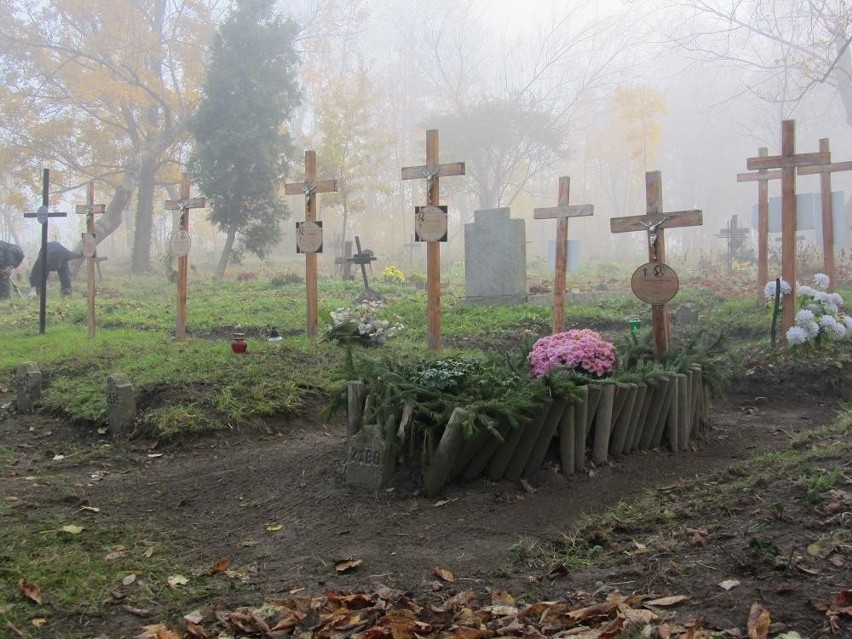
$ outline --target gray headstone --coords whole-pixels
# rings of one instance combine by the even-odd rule
[[[474,223],[464,224],[466,300],[470,302],[499,304],[504,303],[521,303],[525,301],[527,282],[525,221],[521,219],[510,219],[510,208],[475,210]]]
[[[135,420],[136,414],[135,392],[132,384],[126,374],[118,372],[110,375],[107,380],[106,389],[107,419],[110,432],[115,438],[130,429]]]
[[[346,484],[373,490],[377,490],[388,485],[392,478],[395,470],[396,456],[395,448],[392,442],[386,442],[383,436],[382,427],[377,424],[363,426],[358,432],[349,437],[345,474]]]
[[[26,362],[17,368],[17,396],[16,407],[19,412],[31,412],[34,404],[41,396],[42,384],[42,374],[37,364],[33,362]]]
[[[682,304],[678,309],[674,317],[674,323],[678,326],[683,326],[698,323],[698,312],[694,310],[690,304]]]

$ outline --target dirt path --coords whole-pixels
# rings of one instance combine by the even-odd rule
[[[495,586],[545,597],[566,586],[539,580],[511,557],[510,548],[523,538],[536,541],[554,540],[567,531],[582,513],[601,510],[646,489],[669,486],[708,471],[720,469],[759,450],[785,446],[792,433],[831,421],[834,402],[779,390],[766,396],[734,392],[714,404],[712,433],[691,451],[675,455],[661,450],[638,454],[582,475],[563,477],[554,463],[529,479],[533,492],[517,483],[480,481],[450,486],[440,500],[426,500],[417,493],[413,482],[402,481],[393,489],[375,493],[347,487],[342,479],[346,429],[341,420],[330,424],[299,422],[285,425],[272,434],[231,435],[187,444],[148,449],[143,442],[116,445],[98,436],[82,436],[72,427],[32,416],[8,415],[0,422],[0,442],[15,453],[8,472],[0,478],[0,494],[11,495],[41,510],[67,515],[86,505],[96,506],[107,520],[133,528],[179,532],[187,557],[202,570],[224,556],[245,576],[230,594],[232,604],[253,604],[300,589],[311,592],[372,589],[380,584],[417,593],[436,589],[435,565],[450,570],[459,578],[456,588]],[[131,629],[140,622],[117,609],[106,627]],[[358,569],[339,575],[334,565],[342,559],[363,560]],[[572,587],[587,587],[602,575],[573,576]]]

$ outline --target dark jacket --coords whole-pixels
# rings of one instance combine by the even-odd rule
[[[16,268],[20,265],[24,258],[23,250],[17,245],[1,241],[0,242],[0,268]]]

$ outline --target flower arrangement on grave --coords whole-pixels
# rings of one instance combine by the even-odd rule
[[[801,285],[797,287],[798,298],[800,310],[796,313],[794,325],[786,332],[788,344],[797,345],[828,340],[838,340],[852,335],[852,316],[841,313],[840,308],[844,299],[837,293],[830,293],[826,291],[830,282],[828,276],[818,272],[813,279],[813,286]]]
[[[367,346],[376,346],[382,344],[399,333],[405,327],[400,323],[380,318],[384,305],[380,300],[366,300],[354,307],[338,308],[330,313],[332,326],[325,334],[324,339],[341,343],[360,343]]]
[[[388,283],[402,283],[406,282],[406,277],[402,271],[394,266],[385,266],[382,272],[382,280]]]
[[[596,332],[589,329],[574,329],[541,338],[535,342],[528,356],[530,366],[529,377],[533,379],[540,378],[556,368],[563,367],[587,375],[598,378],[609,375],[613,372],[616,361],[616,352],[614,346],[605,340]]]

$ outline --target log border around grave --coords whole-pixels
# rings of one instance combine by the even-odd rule
[[[596,466],[635,452],[664,447],[675,453],[689,449],[691,443],[707,434],[710,426],[710,388],[700,365],[694,364],[682,372],[672,372],[638,383],[622,383],[606,380],[579,387],[576,398],[548,398],[536,414],[513,428],[506,424],[498,424],[495,429],[500,438],[484,427],[466,438],[461,422],[468,413],[460,406],[453,411],[442,433],[434,435],[437,441],[428,442],[423,460],[414,450],[406,451],[399,445],[400,464],[421,465],[424,493],[431,498],[440,493],[449,481],[471,481],[483,475],[492,481],[507,480],[514,481],[530,476],[543,467],[551,444],[557,439],[560,466],[564,475],[584,472],[590,464]],[[355,381],[347,383],[348,432],[351,438],[362,428],[363,415],[369,412],[374,401],[363,382]],[[413,406],[407,403],[400,418],[401,431],[412,418]]]

